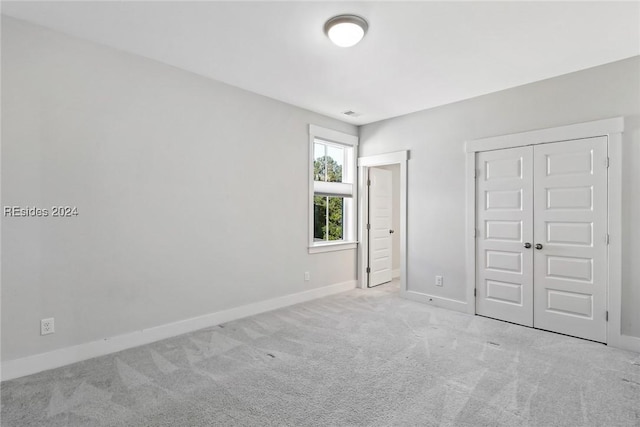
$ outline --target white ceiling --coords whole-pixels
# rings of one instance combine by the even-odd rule
[[[162,62],[248,90],[355,124],[364,124],[493,92],[622,59],[640,54],[640,2],[366,2],[149,2],[3,2],[2,13]],[[327,18],[343,13],[355,13],[367,19],[370,25],[366,38],[353,48],[339,48],[331,44],[322,31]],[[352,119],[341,113],[350,109],[361,115]]]

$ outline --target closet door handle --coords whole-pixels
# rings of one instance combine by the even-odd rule
[[[527,248],[528,249],[532,247],[531,243],[527,242],[525,243],[524,244],[524,248]]]
[[[539,243],[538,242],[535,246],[535,247],[537,250],[541,250],[543,247],[543,245]]]

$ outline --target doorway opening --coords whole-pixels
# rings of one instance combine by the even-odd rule
[[[358,288],[372,288],[380,286],[394,290],[399,290],[402,297],[407,291],[406,268],[406,233],[407,167],[408,151],[399,152],[358,158],[359,174],[359,211]]]

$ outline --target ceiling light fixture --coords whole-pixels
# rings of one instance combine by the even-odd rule
[[[368,28],[368,24],[366,20],[356,15],[339,15],[330,19],[325,23],[324,30],[329,39],[335,44],[340,47],[350,47],[360,42],[366,33]]]

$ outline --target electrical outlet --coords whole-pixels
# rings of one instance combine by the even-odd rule
[[[55,333],[54,318],[48,318],[46,319],[42,319],[41,322],[41,335],[46,335]]]
[[[435,276],[435,285],[441,287],[443,286],[443,276]]]
[[[305,272],[304,275],[304,280],[306,281],[310,281],[310,272]]]

